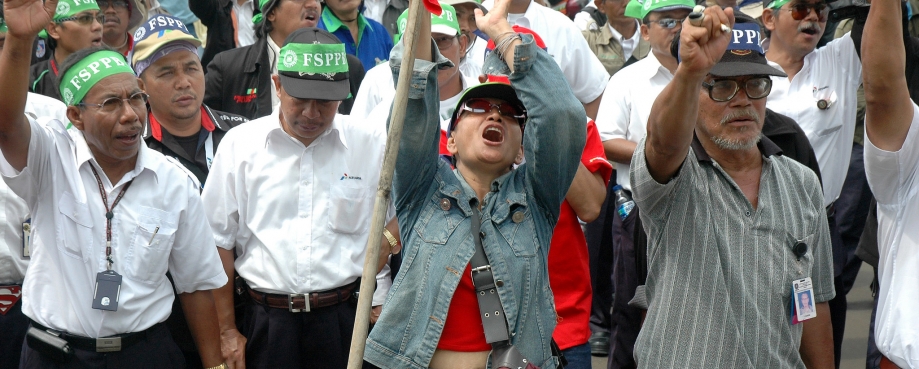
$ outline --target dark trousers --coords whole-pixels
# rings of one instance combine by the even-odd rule
[[[246,366],[250,368],[345,368],[347,364],[356,312],[356,306],[349,301],[328,307],[312,309],[310,312],[292,313],[285,309],[271,308],[257,303],[249,299],[246,310],[246,321],[243,333],[248,339],[246,346]]]
[[[0,315],[0,368],[18,368],[24,339],[29,325],[29,320],[21,311],[22,299],[15,303],[5,315]]]
[[[839,367],[846,320],[847,304],[846,296],[853,286],[862,262],[855,254],[862,233],[864,229],[870,206],[872,194],[868,185],[864,169],[863,152],[863,145],[853,144],[848,172],[840,196],[835,203],[835,216],[830,219],[830,227],[834,261],[834,285],[836,292],[836,297],[828,302],[833,327],[834,351],[836,367]]]
[[[634,297],[635,291],[639,284],[639,278],[636,266],[636,252],[634,238],[639,210],[636,206],[624,220],[616,213],[612,211],[613,225],[613,287],[616,292],[613,298],[613,307],[611,317],[610,353],[608,361],[608,368],[613,369],[635,368],[636,364],[633,357],[633,352],[641,324],[641,310],[628,305],[629,301]]]
[[[165,368],[185,368],[185,360],[180,350],[173,340],[168,329],[163,324],[153,326],[148,330],[146,339],[142,340],[119,352],[100,353],[76,349],[74,356],[68,362],[60,364],[34,350],[23,340],[22,344],[20,369],[85,369],[134,368],[154,369]]]
[[[586,225],[585,236],[587,242],[592,289],[592,300],[590,320],[589,320],[592,333],[609,332],[611,323],[610,312],[613,297],[612,274],[613,255],[612,242],[612,224],[615,213],[615,203],[612,188],[615,184],[615,179],[609,183],[606,199],[601,207],[601,212],[596,220]]]

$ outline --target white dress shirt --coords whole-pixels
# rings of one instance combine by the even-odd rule
[[[618,138],[638,143],[647,133],[647,123],[653,103],[666,85],[673,79],[673,75],[664,67],[660,63],[652,51],[643,59],[622,69],[611,78],[600,104],[595,122],[601,137],[602,142]],[[616,170],[616,182],[625,189],[631,191],[631,184],[629,176],[630,163],[621,163],[611,160]]]
[[[141,144],[135,167],[117,183],[111,183],[97,163],[81,132],[69,135],[60,121],[41,116],[38,121],[29,117],[31,129],[27,166],[19,173],[4,159],[0,161],[0,174],[12,190],[25,200],[32,215],[31,262],[23,286],[23,313],[44,326],[88,337],[101,337],[144,330],[164,320],[171,314],[174,297],[173,286],[164,274],[171,271],[178,293],[215,289],[226,284],[227,280],[202,208],[197,181],[175,162]],[[113,212],[112,228],[113,270],[123,276],[118,310],[114,312],[91,309],[97,274],[106,270],[105,210],[96,180],[90,166],[96,167],[111,204],[127,182],[134,180]]]
[[[23,256],[22,226],[25,221],[30,218],[27,204],[8,187],[4,181],[0,181],[0,285],[21,284],[25,275],[29,258]],[[66,106],[60,101],[43,95],[28,93],[25,110],[26,114],[34,119],[45,116],[67,122],[66,113]]]
[[[623,52],[623,60],[627,60],[631,57],[633,52],[635,48],[638,44],[641,36],[640,29],[640,23],[635,19],[636,28],[634,33],[632,37],[628,39],[624,39],[624,36],[617,30],[608,23],[606,25],[610,30],[613,36],[620,44],[622,48]]]
[[[237,19],[236,32],[238,45],[236,47],[243,47],[251,45],[256,41],[256,38],[253,21],[252,21],[254,9],[253,8],[253,0],[245,0],[242,5],[236,0],[231,0],[233,5],[233,11],[235,12]]]
[[[460,70],[466,77],[477,81],[478,77],[481,73],[484,63],[484,57],[487,47],[488,41],[476,36],[476,40],[460,64]]]
[[[853,141],[857,103],[857,88],[861,82],[862,66],[849,33],[805,56],[802,69],[790,80],[785,77],[772,77],[773,85],[771,93],[767,98],[767,108],[790,117],[800,125],[812,145],[820,168],[825,199],[825,205],[829,205],[839,197],[848,169]],[[817,105],[821,98],[835,100],[826,111],[819,109]],[[769,62],[774,67],[783,70],[777,63]]]
[[[869,137],[865,134],[865,170],[870,187],[877,201],[879,262],[878,275],[880,288],[875,325],[875,341],[880,352],[900,368],[919,368],[919,288],[916,283],[919,279],[919,212],[919,108],[914,103],[911,125],[901,149],[895,153],[879,149],[871,143]]]
[[[524,14],[508,14],[508,22],[512,25],[518,25],[533,30],[542,38],[547,47],[547,51],[556,61],[563,73],[577,99],[584,104],[592,102],[602,94],[610,77],[604,66],[590,49],[581,32],[567,16],[557,11],[535,3],[531,1],[529,6]],[[487,0],[482,3],[486,8],[491,9],[494,4],[494,0]],[[475,56],[484,61],[484,53]]]
[[[344,286],[361,276],[386,139],[385,127],[355,120],[347,116],[337,114],[330,128],[307,147],[289,135],[282,129],[278,114],[273,114],[237,127],[227,133],[217,151],[202,198],[208,212],[208,218],[219,247],[236,252],[235,269],[253,289],[264,293],[283,294],[320,292]]]
[[[364,8],[363,13],[364,17],[374,20],[382,24],[385,11],[389,4],[389,0],[364,0]]]
[[[578,29],[582,31],[596,30],[598,26],[596,22],[591,15],[587,12],[582,10],[577,13],[574,18],[573,22]],[[591,8],[598,9],[593,1],[589,1],[585,7],[586,8]]]
[[[390,108],[395,96],[395,88],[391,69],[388,63],[383,63],[372,68],[366,73],[359,90],[355,97],[350,116],[356,119],[371,119],[378,122],[382,121],[384,127],[390,112]],[[461,93],[449,99],[441,101],[440,113],[442,123],[446,120],[447,124]],[[478,85],[478,79],[472,78],[460,73],[464,91],[470,87]],[[445,125],[442,129],[446,129]]]
[[[268,47],[267,51],[269,54],[269,62],[271,66],[271,75],[278,75],[277,62],[280,56],[280,48],[270,36],[266,36]],[[269,83],[271,88],[272,114],[277,114],[280,103],[277,87],[272,79]]]

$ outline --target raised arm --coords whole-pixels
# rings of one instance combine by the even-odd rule
[[[718,62],[729,44],[731,33],[722,31],[719,26],[724,25],[732,27],[734,23],[733,9],[729,8],[723,10],[715,5],[704,10],[705,16],[700,27],[691,26],[688,17],[684,22],[680,37],[679,53],[681,61],[672,80],[663,90],[655,100],[648,120],[645,158],[650,175],[659,183],[666,183],[676,174],[687,155],[693,136],[698,114],[701,84],[711,68]]]
[[[874,0],[871,5],[862,40],[863,81],[866,101],[866,132],[871,143],[882,150],[891,151],[900,151],[912,121],[913,109],[906,83],[905,70],[905,49],[902,43],[890,42],[891,38],[902,34],[903,30],[901,20],[901,5],[899,0]]]
[[[3,97],[0,101],[0,150],[7,161],[19,172],[27,165],[28,151],[31,134],[31,129],[24,112],[27,96],[32,47],[35,36],[52,20],[58,0],[48,0],[44,3],[40,0],[7,0],[3,2],[5,19],[8,27],[8,31],[3,49],[0,55],[0,91],[3,91]]]
[[[195,16],[201,20],[202,24],[208,27],[211,27],[217,19],[216,18],[217,13],[219,10],[220,5],[218,0],[188,0],[188,7]],[[257,0],[253,2],[257,4]]]

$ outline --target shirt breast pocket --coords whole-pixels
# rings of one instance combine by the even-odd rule
[[[128,267],[126,273],[127,277],[140,282],[154,284],[159,282],[163,279],[168,268],[168,258],[171,252],[176,236],[178,216],[159,209],[147,208],[142,208],[138,216],[128,257]]]
[[[516,257],[535,257],[538,246],[534,224],[531,213],[527,211],[527,205],[512,202],[506,215],[500,218],[495,218],[496,225],[498,230],[511,247]]]
[[[435,245],[444,245],[459,225],[466,217],[462,211],[458,206],[455,199],[446,197],[439,197],[436,193],[425,206],[419,219],[415,226],[415,231],[419,238],[428,244]]]
[[[93,225],[87,203],[83,203],[77,202],[73,195],[68,192],[63,192],[59,201],[59,212],[64,216],[67,221],[59,225],[60,229],[57,233],[57,238],[58,249],[68,256],[86,261],[83,256],[81,251],[84,247],[91,250],[93,242]]]
[[[328,213],[329,226],[335,233],[350,234],[354,234],[369,231],[369,220],[372,214],[366,209],[370,208],[372,198],[370,195],[370,189],[366,187],[341,186],[333,186],[330,190],[330,197]]]

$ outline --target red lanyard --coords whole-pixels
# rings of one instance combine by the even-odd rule
[[[114,215],[112,211],[116,207],[128,188],[132,184],[133,179],[125,184],[110,207],[108,206],[107,195],[100,177],[92,164],[90,166],[97,182],[106,212],[105,216],[106,218],[106,258],[108,265],[106,270],[112,270],[113,260],[111,256],[112,251],[111,246],[112,233],[111,226],[111,222]]]

